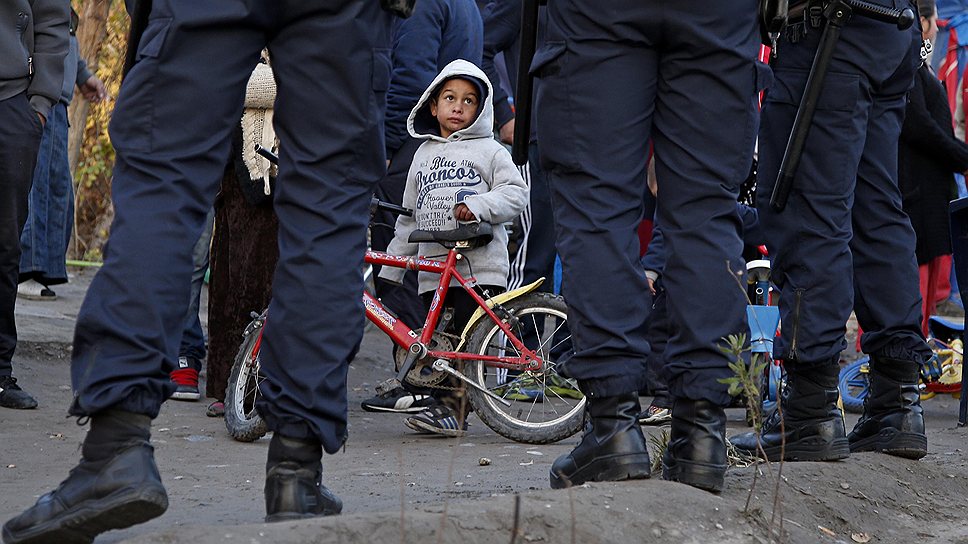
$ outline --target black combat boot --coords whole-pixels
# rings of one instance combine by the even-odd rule
[[[724,408],[707,400],[693,400],[680,398],[675,400],[672,410],[672,422],[669,442],[662,459],[663,479],[679,482],[718,494],[723,488],[727,462],[726,444],[725,440],[726,418]]]
[[[590,418],[581,441],[573,451],[556,459],[551,469],[550,478],[551,487],[556,489],[579,485],[589,481],[615,481],[650,478],[651,464],[646,441],[638,424],[637,417],[641,411],[637,393],[627,393],[615,396],[588,399],[588,411]]]
[[[764,422],[761,432],[761,444],[768,460],[777,461],[782,458],[787,461],[832,461],[849,457],[850,450],[846,435],[842,413],[837,404],[839,396],[838,384],[839,364],[832,363],[808,368],[791,364],[786,369],[786,383],[780,398],[781,410],[775,410]],[[756,433],[752,432],[733,437],[729,440],[736,449],[753,456],[758,456]]]
[[[916,362],[871,356],[870,375],[870,390],[864,401],[864,414],[848,437],[851,452],[877,451],[911,459],[919,459],[927,454],[927,442],[918,386],[919,366]]]
[[[83,444],[81,462],[55,490],[40,497],[35,505],[6,523],[3,528],[3,540],[6,544],[90,542],[100,533],[141,523],[160,515],[167,509],[168,500],[153,457],[153,447],[149,444],[151,420],[148,416],[120,411],[108,411],[92,417],[90,429]]]
[[[321,483],[322,468],[321,464],[322,448],[318,442],[311,442],[283,436],[275,432],[270,443],[267,459],[265,488],[266,514],[266,522],[273,522],[339,514],[342,509],[342,501]]]

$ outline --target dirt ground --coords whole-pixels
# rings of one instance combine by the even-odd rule
[[[401,416],[372,414],[360,410],[359,403],[387,373],[389,345],[379,334],[368,333],[350,372],[350,439],[344,452],[324,458],[324,480],[346,503],[342,517],[263,525],[262,490],[267,439],[248,444],[231,441],[221,420],[204,416],[206,402],[167,402],[152,429],[156,454],[171,504],[167,514],[146,524],[101,535],[96,543],[316,542],[513,543],[723,542],[968,543],[968,429],[957,427],[957,400],[942,395],[925,403],[931,454],[917,462],[876,454],[857,454],[842,462],[777,464],[729,469],[724,492],[718,496],[654,477],[644,481],[588,485],[561,491],[548,490],[548,470],[555,457],[572,449],[578,436],[553,445],[533,446],[506,441],[472,417],[470,433],[460,440],[417,437],[401,425]],[[65,415],[71,397],[67,341],[63,333],[83,295],[84,274],[62,294],[60,306],[22,304],[17,308],[25,339],[18,353],[17,374],[22,384],[42,403],[36,411],[0,410],[0,522],[12,517],[58,484],[77,461],[85,430]],[[745,431],[742,410],[729,410],[730,434]],[[745,506],[755,470],[760,473],[748,510]]]

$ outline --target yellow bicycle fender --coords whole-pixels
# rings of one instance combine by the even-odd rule
[[[535,290],[544,282],[545,278],[543,277],[530,284],[495,296],[487,301],[488,307],[492,307],[496,304],[502,304]],[[486,315],[482,309],[478,307],[474,312],[468,322],[461,334],[461,340],[455,351],[460,351],[465,343],[469,332],[478,321]]]

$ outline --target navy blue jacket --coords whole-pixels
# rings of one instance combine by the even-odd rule
[[[391,158],[409,137],[406,124],[409,114],[421,96],[443,67],[457,59],[465,59],[481,67],[483,44],[483,24],[480,12],[474,0],[421,0],[416,3],[415,11],[409,19],[394,19],[392,31],[392,71],[390,84],[387,94],[387,107],[385,123],[387,157]]]
[[[646,253],[640,261],[644,269],[655,271],[661,276],[663,272],[667,257],[664,242],[664,235],[656,218],[653,225],[652,237]],[[765,238],[759,223],[757,209],[743,204],[737,203],[736,209],[742,223],[741,237],[745,245],[752,246],[757,246],[765,244]]]

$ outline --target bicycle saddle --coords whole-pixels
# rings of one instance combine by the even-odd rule
[[[465,248],[472,248],[484,246],[493,239],[492,225],[488,223],[465,223],[456,229],[443,231],[414,230],[409,237],[409,242],[413,243],[426,242],[436,242],[448,248],[458,247]]]

